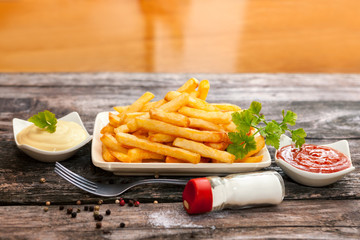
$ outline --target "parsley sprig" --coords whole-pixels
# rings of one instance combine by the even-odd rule
[[[305,142],[306,132],[301,128],[294,130],[289,129],[288,125],[293,126],[296,124],[297,114],[291,111],[282,111],[283,120],[280,123],[274,120],[266,121],[264,115],[260,113],[262,106],[260,102],[253,101],[248,109],[240,112],[234,112],[232,115],[232,119],[237,128],[237,132],[231,132],[228,134],[232,143],[228,146],[227,151],[236,156],[237,159],[242,159],[251,151],[256,149],[255,135],[259,133],[266,138],[265,143],[278,149],[280,144],[280,136],[287,131],[291,132],[292,140],[297,147],[301,147]],[[252,126],[257,131],[251,135],[248,134]]]
[[[54,114],[47,110],[44,111],[34,115],[28,119],[28,121],[34,123],[35,125],[36,126],[45,130],[51,133],[54,133],[56,130],[57,118],[56,120],[55,114]]]

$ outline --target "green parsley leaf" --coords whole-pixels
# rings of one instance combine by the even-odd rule
[[[236,112],[232,113],[232,119],[236,126],[237,126],[237,130],[240,132],[245,131],[243,132],[248,132],[250,129],[254,120],[254,116],[248,111],[243,111],[241,112]]]
[[[291,111],[287,111],[285,117],[284,114],[284,109],[283,111],[283,121],[282,123],[288,124],[292,126],[294,126],[296,123],[297,118],[297,114]]]
[[[301,128],[291,131],[292,135],[292,141],[295,142],[295,146],[300,148],[305,142],[305,138],[307,135],[303,128]]]
[[[34,115],[28,119],[28,121],[34,123],[34,125],[47,131],[51,133],[54,133],[56,130],[57,118],[56,120],[55,114],[54,114],[47,110],[40,112],[36,115]]]
[[[280,144],[280,136],[278,135],[268,135],[266,138],[265,143],[268,145],[270,145],[276,148],[277,149],[279,148]]]
[[[247,153],[251,151],[256,149],[256,142],[254,137],[253,136],[249,136],[244,132],[229,132],[229,137],[232,143],[228,146],[227,151],[232,154],[236,156],[236,159],[241,159],[245,157]]]
[[[237,159],[242,159],[252,150],[256,150],[256,143],[254,135],[248,136],[251,127],[255,128],[259,134],[266,138],[266,144],[273,146],[278,149],[280,145],[280,136],[288,131],[292,134],[292,139],[297,147],[301,147],[305,142],[306,132],[301,128],[294,130],[289,129],[288,125],[294,126],[296,124],[297,114],[291,111],[282,111],[283,120],[280,124],[274,120],[269,122],[265,121],[264,115],[260,114],[261,108],[262,108],[261,103],[253,101],[250,106],[249,109],[238,112],[232,113],[232,120],[236,126],[237,132],[230,132],[228,135],[232,143],[228,146],[227,151],[236,156]],[[266,126],[257,126],[261,123]]]
[[[270,122],[266,125],[265,130],[266,134],[269,135],[278,135],[282,133],[282,130],[280,126],[277,122],[273,120],[273,121]]]
[[[254,114],[259,115],[260,112],[262,107],[261,103],[254,101],[253,101],[250,106],[248,110]]]

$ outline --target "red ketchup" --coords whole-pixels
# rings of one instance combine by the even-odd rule
[[[277,153],[277,158],[283,160],[293,166],[301,170],[317,173],[332,173],[340,171],[349,168],[351,165],[350,159],[344,154],[332,148],[326,146],[322,146],[309,144],[305,144],[299,149],[292,145],[288,145],[281,148]]]

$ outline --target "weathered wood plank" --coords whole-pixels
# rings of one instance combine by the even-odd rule
[[[1,109],[0,118],[0,139],[12,139],[12,118],[17,118],[26,119],[36,113],[45,109],[49,109],[58,116],[63,116],[73,111],[79,112],[89,132],[92,133],[95,117],[100,112],[107,111],[111,111],[113,106],[126,105],[134,101],[145,92],[140,90],[136,95],[129,95],[124,91],[114,94],[114,93],[103,96],[96,95],[78,96],[54,95],[48,95],[41,97],[37,97],[17,98],[15,94],[12,98],[0,98],[0,105]],[[307,131],[309,138],[347,139],[360,138],[360,100],[354,102],[340,101],[333,101],[329,102],[323,101],[310,102],[294,100],[290,99],[285,102],[273,101],[265,99],[261,100],[263,107],[262,111],[268,119],[281,120],[281,110],[292,110],[298,114],[298,122],[297,126],[302,127]],[[234,94],[232,100],[219,100],[216,102],[230,102],[246,108],[250,105],[250,100],[243,101],[238,99]],[[165,95],[165,91],[160,95]],[[304,94],[304,97],[309,96]]]
[[[170,238],[179,239],[190,238],[209,239],[214,238],[219,239],[256,237],[261,238],[298,238],[338,239],[341,235],[341,239],[355,239],[359,236],[360,226],[360,204],[359,200],[348,201],[326,200],[316,201],[285,201],[277,206],[235,210],[227,210],[192,216],[187,215],[183,209],[181,203],[155,204],[141,204],[139,208],[126,206],[122,207],[115,204],[102,205],[100,211],[104,216],[101,229],[95,229],[95,222],[91,212],[79,212],[76,218],[72,218],[64,211],[59,211],[57,206],[50,206],[48,212],[43,212],[43,206],[10,206],[0,207],[1,212],[6,213],[6,219],[0,226],[0,238],[18,239],[22,238],[31,239],[70,239],[81,238],[93,235],[93,239],[100,239],[104,238],[111,239],[157,239]],[[109,208],[112,212],[110,216],[105,216],[104,211]],[[126,224],[126,228],[119,228],[120,221]],[[78,205],[71,205],[75,210]]]
[[[300,86],[307,85],[331,87],[359,86],[359,74],[270,74],[253,73],[249,74],[216,74],[194,73],[116,73],[105,72],[101,73],[22,73],[0,74],[0,84],[4,86],[42,86],[46,85],[61,86],[67,85],[74,86],[98,86],[107,85],[118,86],[128,82],[132,85],[139,85],[144,86],[154,81],[168,85],[175,86],[182,83],[189,78],[194,77],[201,79],[205,79],[223,82],[227,84],[237,84],[240,82],[247,82],[243,87],[252,86],[274,86],[283,87],[287,85],[293,85]]]
[[[135,74],[113,73],[99,73],[95,74],[0,74],[1,97],[13,97],[14,90],[16,94],[21,91],[23,97],[29,96],[30,93],[40,97],[45,92],[44,89],[53,87],[53,92],[64,95],[78,94],[83,95],[88,95],[112,93],[120,93],[125,90],[127,96],[131,95],[133,91],[136,92],[150,89],[156,93],[167,92],[165,91],[176,89],[190,77],[196,77],[199,79],[209,79],[212,87],[211,92],[217,91],[216,97],[212,98],[210,93],[210,100],[233,99],[235,94],[237,99],[241,100],[264,99],[280,101],[287,101],[289,98],[294,99],[300,99],[304,101],[317,101],[321,100],[334,101],[338,100],[355,101],[359,101],[360,75],[352,74]],[[304,93],[308,95],[305,98]]]
[[[80,199],[88,202],[95,201],[100,198],[87,193],[79,189],[61,178],[53,172],[54,164],[42,163],[32,159],[17,149],[13,142],[8,141],[4,142],[0,142],[1,148],[2,161],[0,161],[0,193],[0,203],[4,205],[11,204],[41,204],[49,200],[55,203],[72,203]],[[360,199],[360,174],[359,170],[360,166],[360,149],[356,146],[360,146],[360,140],[350,140],[350,146],[353,163],[357,169],[338,182],[329,186],[318,188],[314,188],[301,185],[293,181],[283,173],[281,169],[274,163],[268,168],[280,172],[284,178],[286,190],[286,199]],[[111,173],[93,166],[91,162],[90,151],[90,143],[82,149],[72,158],[63,162],[64,166],[81,175],[92,180],[96,181],[121,183],[144,178],[145,177],[126,177],[116,176]],[[181,201],[181,196],[183,187],[179,186],[165,185],[148,185],[137,187],[125,193],[122,197],[129,198],[136,198],[146,202],[151,202],[155,199],[164,202]],[[323,144],[328,143],[328,140],[313,140],[309,142]],[[43,185],[38,181],[42,177],[46,178],[47,182]],[[105,201],[112,202],[115,198],[106,198]],[[272,157],[275,149],[270,148]],[[183,179],[189,179],[189,177],[183,177]]]

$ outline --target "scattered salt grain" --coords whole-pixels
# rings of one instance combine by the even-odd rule
[[[202,226],[198,225],[192,223],[192,221],[191,217],[184,212],[184,214],[180,214],[178,211],[170,210],[165,210],[167,211],[163,211],[155,212],[149,215],[148,220],[150,224],[157,227],[161,227],[168,228],[174,227],[195,228],[202,228]]]

